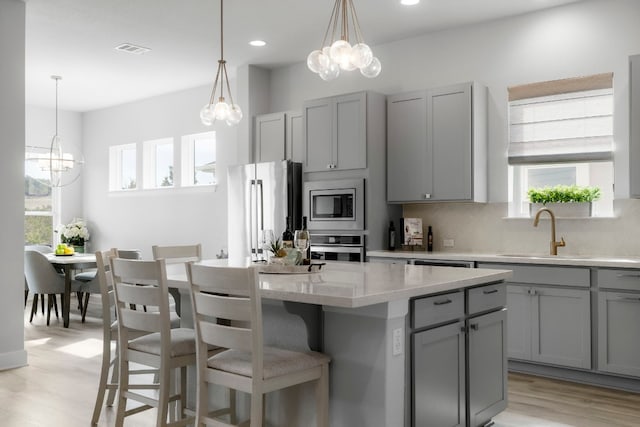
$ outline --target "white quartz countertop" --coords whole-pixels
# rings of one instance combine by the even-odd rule
[[[476,269],[377,263],[327,262],[318,272],[294,274],[260,274],[261,295],[266,298],[338,307],[354,308],[454,290],[506,280],[512,276],[511,270]],[[168,267],[167,272],[170,285],[182,288],[187,288],[186,275],[183,271],[171,271]],[[205,260],[201,263],[208,265],[225,265],[227,260]]]
[[[407,259],[438,260],[471,261],[522,264],[535,264],[596,267],[623,268],[640,269],[640,257],[606,257],[594,256],[560,255],[555,256],[540,254],[492,254],[470,253],[431,252],[421,251],[367,251],[367,257]]]

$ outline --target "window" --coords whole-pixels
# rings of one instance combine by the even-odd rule
[[[109,148],[110,180],[110,190],[112,191],[137,189],[137,166],[136,143],[113,146]]]
[[[51,187],[50,172],[41,166],[43,161],[48,155],[48,148],[27,147],[25,153],[25,244],[42,244],[52,246],[53,242],[54,224],[58,224],[60,189]]]
[[[173,138],[164,138],[156,140],[146,141],[143,144],[143,160],[144,182],[144,188],[162,188],[174,186],[174,164],[173,160],[174,146]]]
[[[613,100],[612,73],[593,76],[537,83],[509,88],[509,141],[508,158],[510,166],[509,192],[511,196],[509,216],[528,216],[527,190],[534,188],[563,184],[567,185],[596,186],[600,188],[602,196],[593,206],[594,216],[613,216]]]
[[[216,136],[215,132],[207,132],[197,134],[182,136],[182,143],[181,182],[182,186],[191,186],[212,185],[216,184]]]

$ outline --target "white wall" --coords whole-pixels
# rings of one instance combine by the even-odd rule
[[[27,355],[24,346],[23,314],[24,282],[23,262],[24,226],[24,152],[25,130],[25,4],[19,0],[2,0],[0,4],[0,74],[0,130],[0,144],[2,148],[0,159],[0,192],[3,202],[3,207],[0,211],[0,222],[2,226],[2,243],[0,247],[0,259],[2,259],[2,295],[0,305],[0,370],[23,366],[27,363]]]
[[[83,138],[86,167],[84,178],[84,216],[91,229],[90,247],[92,251],[113,247],[142,249],[144,258],[151,258],[151,246],[155,244],[163,245],[203,243],[203,257],[210,258],[227,247],[226,166],[237,163],[237,128],[232,128],[223,123],[216,123],[212,128],[202,125],[199,118],[199,111],[209,98],[211,87],[200,87],[106,109],[85,113],[83,119]],[[217,131],[217,162],[218,182],[217,191],[201,189],[176,189],[142,190],[125,193],[109,193],[108,188],[108,148],[113,145],[132,143],[172,136],[178,144],[181,136],[211,130]]]
[[[507,19],[434,33],[410,39],[373,47],[374,54],[381,59],[383,70],[378,78],[366,79],[356,72],[346,73],[333,82],[325,82],[308,70],[304,62],[272,71],[271,88],[271,112],[299,108],[304,100],[367,89],[387,94],[474,80],[486,85],[489,92],[489,199],[493,202],[507,202],[507,87],[512,85],[608,72],[614,72],[615,99],[616,173],[616,197],[628,197],[628,136],[629,120],[628,97],[628,56],[640,53],[640,2],[632,0],[592,0]],[[364,35],[375,32],[375,25],[363,28]]]
[[[55,132],[55,109],[26,105],[26,118],[25,133],[27,146],[50,148],[51,140]],[[61,198],[64,202],[60,208],[60,223],[65,224],[75,218],[81,218],[83,214],[82,197],[83,181],[82,176],[71,184],[61,188]],[[67,143],[78,147],[82,147],[82,113],[58,110],[58,133],[62,140],[63,149]],[[51,84],[55,85],[52,79]],[[59,224],[54,224],[55,228]],[[64,90],[61,86],[60,91]]]

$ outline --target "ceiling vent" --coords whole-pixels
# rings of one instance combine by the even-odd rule
[[[139,55],[143,54],[150,51],[152,49],[144,47],[135,45],[130,43],[124,43],[120,45],[115,47],[115,50],[120,51],[127,53]]]

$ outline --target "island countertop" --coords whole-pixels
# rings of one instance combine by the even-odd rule
[[[317,272],[294,274],[274,274],[260,273],[261,294],[265,298],[337,307],[354,308],[471,287],[484,284],[503,281],[512,276],[511,270],[476,269],[379,263],[328,262]],[[171,286],[187,288],[185,273],[168,268],[168,278]],[[238,265],[225,260],[204,260],[199,263],[206,265]]]

